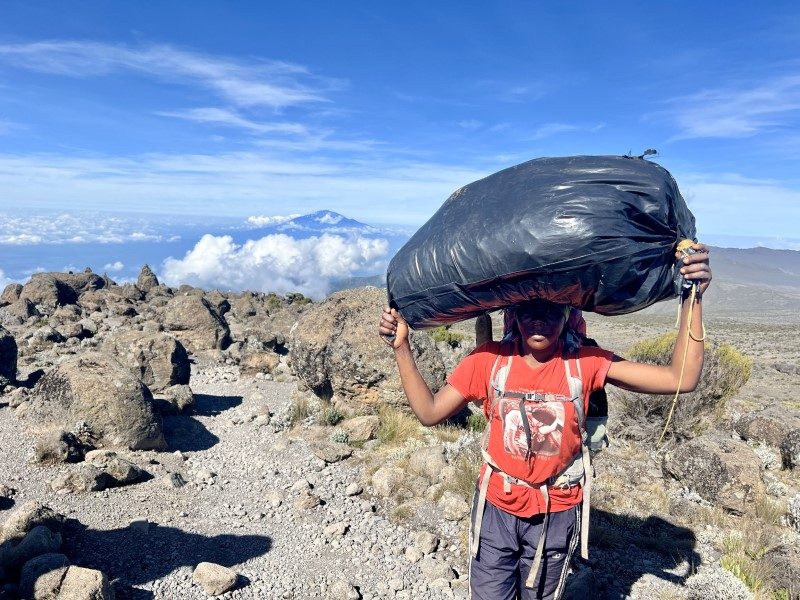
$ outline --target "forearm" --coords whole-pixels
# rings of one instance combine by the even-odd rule
[[[410,345],[406,343],[393,350],[398,367],[401,383],[412,410],[423,425],[431,425],[438,422],[434,416],[434,395],[418,370]]]
[[[704,358],[704,332],[702,318],[702,301],[696,297],[693,302],[691,298],[684,301],[681,308],[681,314],[679,327],[670,367],[674,377],[681,380],[681,391],[693,391],[699,382],[702,371]],[[683,374],[681,379],[681,370]]]

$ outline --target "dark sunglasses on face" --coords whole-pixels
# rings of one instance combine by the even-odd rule
[[[552,321],[556,321],[566,317],[564,306],[546,302],[535,302],[524,304],[517,308],[516,315],[519,320],[525,322],[531,322],[539,320]]]

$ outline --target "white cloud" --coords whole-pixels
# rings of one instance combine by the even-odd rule
[[[256,134],[266,134],[275,133],[305,136],[309,135],[308,129],[300,123],[288,122],[257,122],[246,118],[230,110],[213,108],[198,108],[177,112],[158,112],[159,115],[179,118],[196,122],[225,126],[244,129]]]
[[[304,67],[280,61],[254,60],[247,62],[230,58],[220,58],[183,50],[167,45],[145,45],[137,47],[82,41],[49,41],[33,43],[0,45],[0,56],[18,68],[25,68],[46,73],[77,77],[103,76],[122,71],[140,72],[171,82],[198,84],[212,90],[229,102],[242,107],[266,106],[280,108],[311,102],[325,101],[323,86],[330,88],[341,86],[341,82],[312,77]]]
[[[673,139],[750,137],[763,132],[778,129],[784,125],[788,116],[800,110],[800,74],[772,79],[758,85],[703,90],[694,94],[673,98],[667,102],[673,107],[665,113],[678,125],[679,132]]]
[[[8,285],[13,281],[5,277],[4,271],[0,268],[0,290],[2,290]]]
[[[140,231],[141,226],[152,227],[140,219],[123,219],[119,217],[100,214],[91,214],[71,213],[30,215],[21,216],[0,213],[0,246],[38,245],[100,243],[108,243],[176,241],[180,237],[160,231]]]
[[[263,227],[272,225],[276,225],[284,223],[300,216],[300,213],[290,214],[292,215],[279,216],[281,215],[271,216],[260,216],[256,215],[247,217],[247,222],[252,225],[259,227]]]
[[[175,286],[186,283],[198,286],[237,290],[272,291],[278,293],[297,291],[317,299],[324,297],[328,290],[332,279],[347,277],[362,271],[380,272],[384,267],[389,246],[386,240],[354,236],[350,238],[327,234],[300,240],[281,234],[274,234],[239,245],[235,244],[230,236],[205,235],[183,259],[168,258],[164,262],[161,278],[167,283]]]
[[[534,140],[539,140],[559,134],[571,131],[575,131],[580,128],[576,125],[561,123],[546,123],[537,128],[534,132],[531,139]]]
[[[2,200],[10,206],[27,206],[29,211],[58,210],[78,206],[85,211],[109,211],[109,198],[127,210],[144,213],[247,216],[271,209],[306,214],[325,208],[368,222],[418,224],[427,219],[454,190],[491,172],[456,165],[414,162],[375,156],[336,159],[316,158],[297,159],[258,152],[234,152],[220,155],[148,154],[124,158],[109,156],[73,157],[54,155],[0,156],[0,189],[4,190]],[[48,236],[42,235],[45,240],[64,239],[64,231],[77,231],[67,222],[57,229],[44,222]],[[20,231],[32,232],[30,228],[0,228],[0,235],[15,235]],[[119,241],[126,232],[113,229],[108,233]],[[92,227],[90,220],[85,223],[80,227]]]
[[[120,261],[116,261],[113,263],[109,263],[104,265],[104,270],[110,272],[119,272],[124,268],[124,264]]]

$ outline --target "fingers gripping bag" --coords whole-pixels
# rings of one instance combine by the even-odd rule
[[[673,178],[663,167],[637,156],[579,156],[535,159],[501,171],[457,190],[392,258],[386,275],[390,306],[397,308],[413,329],[425,328],[464,320],[536,297],[605,315],[618,315],[636,311],[677,294],[674,278],[676,244],[683,239],[695,239],[695,222]]]

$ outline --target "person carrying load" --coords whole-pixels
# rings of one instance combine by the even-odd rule
[[[662,366],[632,362],[599,348],[579,345],[568,324],[572,307],[537,298],[513,305],[511,333],[501,342],[489,341],[475,349],[451,373],[445,386],[433,394],[417,368],[409,340],[409,325],[397,309],[384,307],[378,332],[393,349],[403,387],[411,408],[423,425],[434,426],[458,412],[470,401],[482,402],[487,424],[483,442],[483,459],[473,500],[470,539],[470,590],[476,600],[558,599],[563,592],[570,560],[580,538],[584,557],[588,551],[588,506],[592,475],[585,421],[590,393],[608,383],[633,392],[660,394],[692,391],[699,383],[703,362],[702,296],[712,279],[707,246],[693,242],[690,251],[675,252],[682,261],[679,272],[691,284],[681,307],[681,323],[670,365]]]

